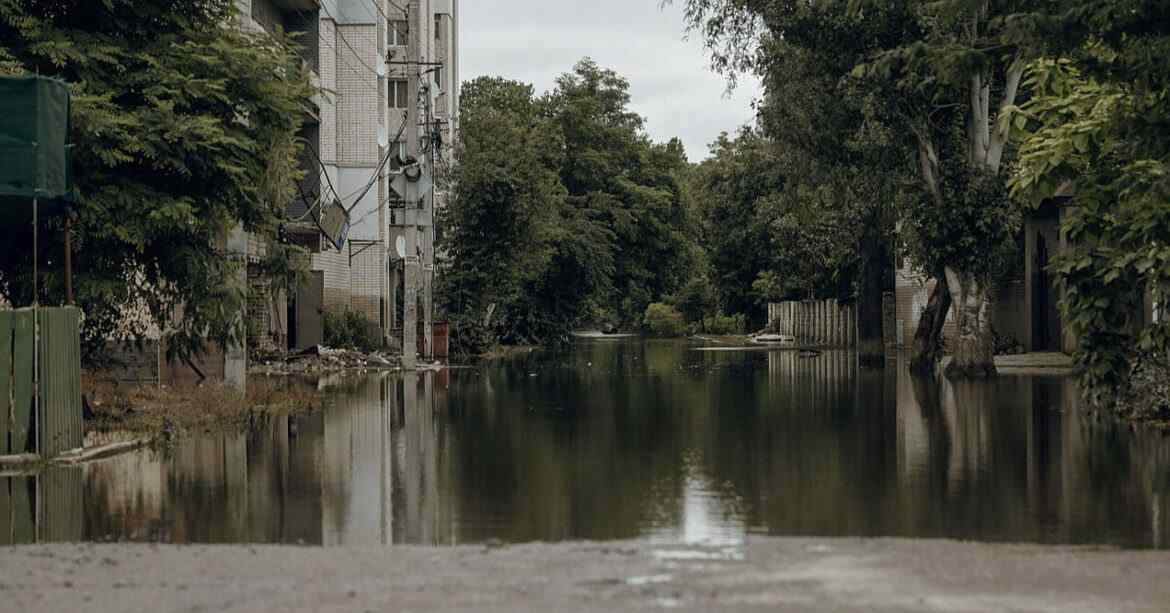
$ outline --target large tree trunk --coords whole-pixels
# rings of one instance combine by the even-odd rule
[[[947,267],[946,280],[955,302],[958,332],[953,349],[953,360],[947,368],[946,375],[950,377],[971,378],[996,376],[990,316],[991,312],[991,297],[988,285],[971,275],[959,272]]]
[[[883,305],[886,274],[886,269],[893,265],[886,243],[874,232],[867,232],[862,241],[862,264],[860,288],[858,299],[858,345],[860,366],[878,368],[885,366],[885,355],[883,321]]]
[[[921,315],[912,344],[910,367],[911,372],[922,375],[929,375],[933,373],[943,354],[943,329],[952,304],[952,298],[945,276],[939,275],[930,296],[928,303]]]

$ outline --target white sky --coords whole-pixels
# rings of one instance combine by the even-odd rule
[[[742,79],[730,98],[725,97],[726,80],[709,70],[709,60],[699,39],[686,40],[681,8],[677,5],[659,9],[659,0],[464,0],[460,1],[461,80],[468,81],[482,75],[499,76],[533,84],[538,94],[552,89],[556,76],[569,71],[580,58],[590,57],[603,67],[613,69],[631,82],[631,108],[647,119],[647,130],[655,141],[663,142],[677,136],[685,143],[690,161],[697,162],[707,157],[707,145],[723,131],[731,132],[754,118],[751,101],[760,94],[759,82],[753,78]]]

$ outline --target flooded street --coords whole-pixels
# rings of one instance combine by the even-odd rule
[[[113,541],[225,544],[421,545],[636,540],[658,545],[695,544],[733,549],[751,535],[783,536],[944,538],[993,542],[1115,545],[1131,548],[1170,548],[1170,438],[1079,416],[1075,385],[1069,378],[1005,376],[991,383],[938,384],[914,380],[903,368],[859,372],[847,353],[829,353],[807,360],[785,351],[706,351],[694,343],[584,340],[564,355],[540,353],[439,374],[387,375],[332,386],[324,412],[257,423],[248,432],[202,435],[184,439],[172,453],[139,452],[75,469],[0,481],[0,542]]]

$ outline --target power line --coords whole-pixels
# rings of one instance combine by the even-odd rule
[[[344,197],[344,200],[348,200],[359,192],[363,192],[357,201],[361,200],[376,181],[382,168],[385,164],[396,151],[388,146],[389,144],[398,143],[404,133],[407,126],[404,112],[404,118],[400,128],[394,139],[389,141],[386,154],[380,162],[374,175],[365,186],[354,191]]]

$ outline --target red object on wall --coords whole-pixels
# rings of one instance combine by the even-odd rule
[[[445,359],[449,357],[449,323],[445,322],[435,322],[433,326],[434,357]]]

